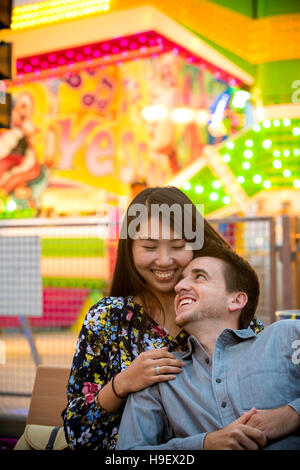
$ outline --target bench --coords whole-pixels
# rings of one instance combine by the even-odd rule
[[[26,424],[34,424],[50,426],[62,426],[63,423],[61,414],[67,403],[66,388],[70,373],[70,368],[45,366],[41,365],[37,367],[34,386],[28,414]]]

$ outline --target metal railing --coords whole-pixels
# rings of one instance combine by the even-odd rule
[[[0,311],[0,393],[1,399],[0,414],[13,415],[19,414],[26,415],[32,390],[37,362],[47,365],[58,366],[71,366],[79,330],[89,307],[104,295],[112,273],[115,257],[117,240],[105,238],[104,234],[109,224],[105,221],[101,223],[94,218],[68,219],[56,219],[8,220],[0,221],[0,237],[39,237],[41,244],[41,269],[43,296],[43,311],[41,317],[26,318],[26,322],[22,324],[22,318],[12,317]],[[260,281],[261,293],[257,316],[266,326],[276,320],[275,314],[276,310],[300,308],[300,221],[298,217],[283,216],[278,218],[268,217],[237,217],[208,220],[238,253],[247,258],[256,270]],[[12,286],[6,286],[17,295]]]

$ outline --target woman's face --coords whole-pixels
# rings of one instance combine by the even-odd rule
[[[132,254],[135,267],[146,283],[147,287],[153,292],[157,294],[162,293],[167,293],[173,291],[176,284],[182,271],[193,258],[193,250],[187,249],[187,245],[184,239],[176,237],[173,230],[170,229],[170,235],[167,239],[161,224],[154,225],[156,229],[154,234],[150,229],[151,221],[153,224],[153,218],[141,224],[141,228],[137,239],[133,241]]]

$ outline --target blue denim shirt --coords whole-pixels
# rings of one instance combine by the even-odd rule
[[[189,353],[176,353],[186,364],[174,380],[157,384],[129,396],[123,415],[118,438],[117,449],[165,449],[202,450],[204,438],[207,432],[215,431],[229,424],[253,407],[260,409],[271,409],[281,407],[288,404],[300,414],[300,320],[282,320],[271,325],[257,335],[249,328],[242,330],[225,329],[217,340],[212,358],[193,335],[189,339]],[[266,449],[300,449],[300,431],[276,442],[268,442]]]

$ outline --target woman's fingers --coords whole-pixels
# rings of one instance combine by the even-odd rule
[[[156,349],[140,353],[146,355],[154,359],[166,358],[173,359],[177,359],[175,355],[164,348],[160,348],[162,349]]]
[[[179,367],[181,368],[185,366],[185,363],[182,361],[174,357],[172,358],[165,358],[154,360],[153,363],[154,366],[161,366],[159,367],[168,366]]]
[[[154,370],[155,375],[167,374],[176,374],[181,372],[182,370],[182,368],[181,367],[171,366],[160,366],[159,373],[160,374],[157,374],[157,371],[156,366]]]

